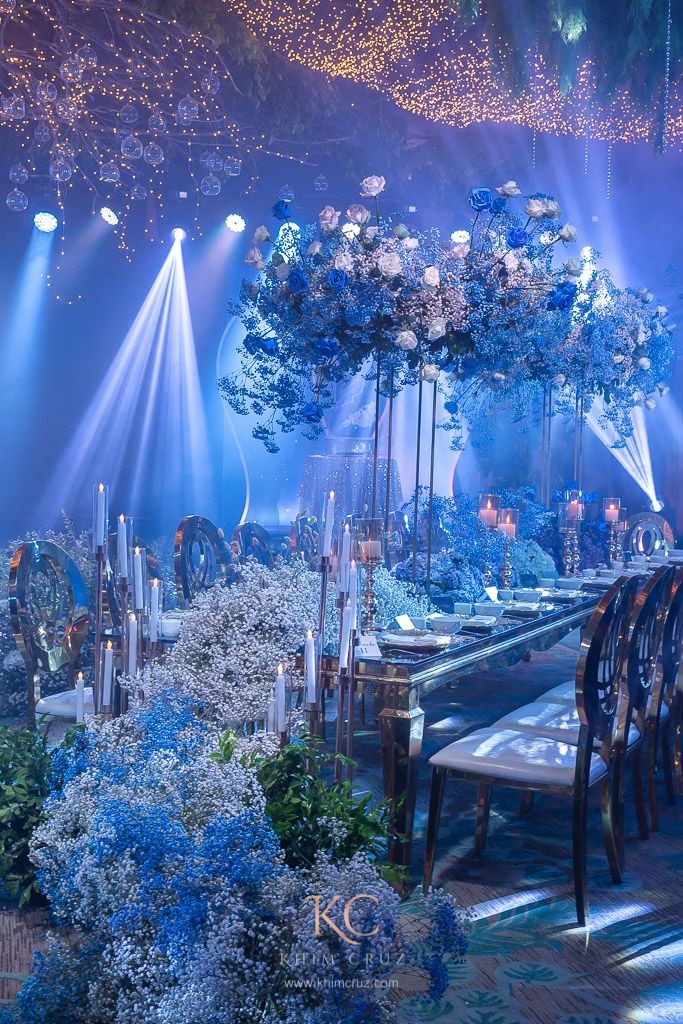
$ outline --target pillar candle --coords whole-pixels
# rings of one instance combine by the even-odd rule
[[[321,556],[325,557],[329,557],[331,549],[332,535],[332,531],[334,522],[335,502],[334,491],[330,491],[327,502],[325,516],[323,540],[321,551]]]
[[[159,601],[160,591],[158,579],[154,579],[151,584],[150,591],[150,608],[149,631],[149,638],[151,642],[157,642],[159,638]]]
[[[137,619],[135,615],[131,614],[128,621],[128,660],[127,671],[129,676],[135,676],[137,667]]]
[[[112,700],[113,664],[113,650],[112,641],[108,640],[104,650],[103,667],[102,702],[102,706],[106,708],[111,706]]]
[[[276,701],[275,692],[274,689],[271,693],[267,710],[266,721],[266,730],[271,733],[276,732]]]
[[[142,558],[140,548],[136,546],[134,554],[134,591],[135,609],[144,609],[143,579],[142,572]]]
[[[610,503],[605,506],[604,513],[605,522],[609,524],[617,523],[619,519],[619,515],[620,509],[617,503]]]
[[[337,587],[339,593],[348,593],[349,587],[350,552],[351,544],[350,526],[346,523],[342,537],[342,541],[337,578],[338,582]]]
[[[128,579],[128,546],[127,529],[125,517],[122,513],[118,518],[117,541],[117,551],[118,573],[120,579]]]
[[[287,723],[286,710],[286,691],[284,671],[283,665],[279,665],[276,681],[276,732],[285,732]]]
[[[349,577],[349,599],[352,611],[352,619],[351,628],[356,629],[358,624],[357,620],[358,588],[358,573],[356,561],[352,560],[350,564]]]
[[[76,686],[76,724],[83,724],[84,720],[84,679],[83,672],[79,672],[77,677]]]
[[[102,483],[98,484],[96,507],[95,524],[95,546],[102,547],[105,541],[105,502],[106,498],[105,491],[105,485]]]
[[[347,669],[349,662],[349,653],[353,616],[353,610],[349,599],[343,612],[341,628],[341,640],[339,660],[339,666],[340,670]]]
[[[316,703],[317,694],[316,689],[316,658],[315,641],[312,631],[308,630],[306,635],[305,644],[305,669],[307,700],[310,705]]]

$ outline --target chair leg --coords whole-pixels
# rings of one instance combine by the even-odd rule
[[[676,790],[679,795],[683,794],[683,773],[682,750],[682,730],[683,708],[683,697],[677,693],[674,698],[671,713],[671,727],[673,730],[673,766],[676,786]]]
[[[661,726],[662,742],[661,740],[663,771],[668,802],[671,806],[676,804],[676,791],[674,782],[672,749],[671,740],[671,715],[669,715]]]
[[[656,833],[659,829],[659,823],[658,819],[656,762],[657,758],[657,729],[655,725],[647,726],[647,740],[646,763],[649,821],[650,830]]]
[[[587,785],[579,783],[574,793],[573,816],[573,866],[575,897],[577,919],[580,926],[585,926],[588,916],[587,865]]]
[[[641,839],[649,839],[649,833],[645,803],[643,781],[642,758],[641,748],[638,748],[633,751],[633,779],[635,806],[639,830]]]
[[[519,817],[524,818],[532,811],[533,807],[534,792],[531,790],[522,790],[520,793],[519,808]]]
[[[606,777],[601,786],[601,803],[602,823],[604,842],[612,880],[615,885],[621,883],[622,879],[619,858],[617,838],[614,824],[612,802],[612,790],[610,779]]]
[[[446,777],[446,770],[441,768],[434,768],[432,774],[425,855],[423,889],[426,896],[431,888],[435,856]]]
[[[624,810],[624,756],[621,748],[615,751],[612,773],[611,788],[612,819],[616,842],[619,867],[621,871],[625,870]]]
[[[490,812],[491,792],[491,785],[486,782],[480,782],[478,787],[477,798],[476,816],[475,837],[475,845],[474,852],[476,857],[481,857],[486,842]]]

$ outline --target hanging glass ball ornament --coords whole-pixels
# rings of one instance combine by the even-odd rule
[[[209,150],[205,150],[207,151],[202,152],[199,158],[199,162],[201,166],[208,169],[209,167],[209,162],[214,154]]]
[[[36,88],[36,96],[41,103],[51,103],[56,99],[58,90],[55,84],[50,81],[41,81]]]
[[[67,82],[79,82],[82,78],[85,68],[85,64],[78,56],[72,55],[65,60],[60,66],[60,75],[63,80]]]
[[[177,110],[177,115],[179,123],[184,124],[188,124],[199,118],[199,104],[193,96],[187,95],[178,103]]]
[[[9,174],[9,178],[11,182],[17,185],[23,184],[28,180],[29,174],[27,169],[24,165],[17,163],[10,168]]]
[[[241,160],[235,157],[228,157],[224,163],[224,172],[230,177],[238,176],[241,172],[242,166]]]
[[[323,192],[327,191],[328,187],[328,178],[323,174],[319,174],[314,180],[314,186],[315,190],[319,192]]]
[[[221,191],[221,181],[213,174],[209,174],[202,179],[200,186],[202,193],[207,196],[217,196]]]
[[[73,163],[75,159],[76,151],[73,145],[67,141],[59,141],[55,146],[55,156],[60,156]]]
[[[135,184],[130,191],[130,198],[135,201],[141,201],[147,198],[147,190],[143,185],[139,184]]]
[[[278,195],[280,200],[286,203],[291,203],[294,199],[294,192],[290,185],[285,185],[280,188]]]
[[[27,195],[22,191],[16,188],[9,192],[6,198],[6,204],[9,210],[13,212],[21,212],[27,209],[29,200]]]
[[[137,122],[139,115],[137,109],[134,105],[129,103],[123,106],[120,110],[118,116],[123,123],[129,125]]]
[[[0,15],[12,14],[16,7],[16,0],[0,0]]]
[[[15,94],[3,101],[3,111],[9,119],[20,120],[25,117],[25,102],[22,96]]]
[[[121,153],[124,158],[129,159],[136,160],[141,158],[143,154],[143,144],[136,136],[131,134],[125,137],[121,142]]]
[[[209,170],[215,173],[220,173],[223,169],[223,159],[220,153],[210,153],[206,166]]]
[[[220,80],[212,69],[211,72],[202,78],[200,83],[202,91],[207,95],[211,96],[215,96],[218,92],[220,88]]]
[[[98,60],[97,54],[94,48],[89,44],[85,44],[76,51],[77,55],[84,64],[86,68],[91,69],[97,66]]]
[[[144,160],[151,166],[155,167],[161,164],[164,159],[164,150],[156,143],[151,142],[145,147],[143,152]]]
[[[45,121],[41,121],[36,126],[34,133],[34,138],[36,142],[44,144],[50,141],[52,136],[49,127]]]
[[[58,101],[56,105],[57,117],[66,123],[70,123],[76,120],[78,113],[78,108],[75,102],[69,98],[63,98]]]
[[[167,121],[163,114],[158,109],[149,116],[148,125],[151,132],[162,133],[167,130]]]
[[[55,181],[65,183],[71,179],[73,172],[73,168],[70,162],[64,156],[57,156],[51,160],[49,167],[49,171],[50,177]]]
[[[119,181],[120,177],[120,167],[113,161],[107,161],[100,167],[99,176],[101,180],[110,183],[115,183]]]

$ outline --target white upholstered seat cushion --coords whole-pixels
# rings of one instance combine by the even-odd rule
[[[432,767],[443,767],[502,780],[568,787],[573,785],[576,764],[577,746],[532,733],[509,729],[486,728],[476,731],[444,748],[429,759]],[[589,781],[593,783],[605,775],[607,770],[605,764],[599,754],[595,753],[591,757]]]
[[[576,700],[576,687],[575,680],[571,679],[547,691],[543,694],[536,698],[536,701],[542,702],[559,703],[566,703],[575,706]]]
[[[43,697],[36,703],[36,715],[43,715],[47,714],[51,716],[70,719],[76,722],[76,689]],[[85,715],[94,715],[93,687],[84,687],[84,709]]]
[[[519,708],[495,722],[491,728],[498,729],[513,729],[545,736],[575,745],[579,742],[580,721],[576,707],[567,704],[538,701]],[[629,747],[641,737],[638,730],[633,724],[629,730]]]

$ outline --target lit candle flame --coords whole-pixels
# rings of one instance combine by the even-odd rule
[[[141,547],[137,546],[135,548],[135,553],[136,555],[140,555],[140,548]]]
[[[282,675],[284,671],[284,668],[282,663],[281,662],[278,666],[278,675]]]
[[[487,510],[490,510],[492,507],[491,500],[489,497],[487,500]]]
[[[125,522],[125,518],[124,514],[120,514],[119,518],[119,522],[122,524],[126,523]]]
[[[107,643],[107,649],[111,650],[113,646],[113,645],[111,640],[108,640]]]
[[[152,585],[153,587],[157,587],[159,584],[159,580],[156,578],[152,580]]]
[[[333,489],[329,492],[329,496],[331,500],[332,499],[335,497],[335,493]]]
[[[310,640],[313,639],[313,634],[312,630],[308,629],[306,635],[306,639]]]
[[[105,488],[105,486],[103,483],[99,483],[98,488],[99,492],[104,492]]]
[[[82,671],[79,671],[77,677],[77,681],[82,682],[84,679],[84,675]]]
[[[348,523],[345,526],[345,533],[349,533],[350,531],[350,527]]]

